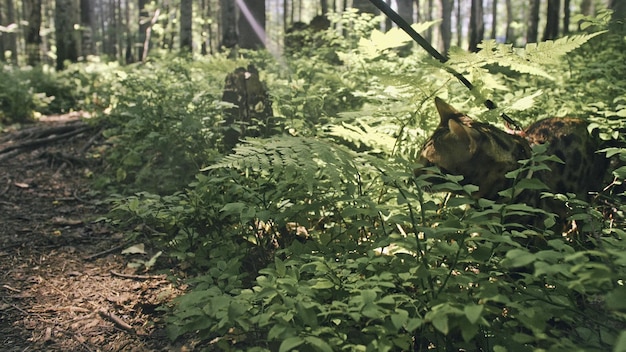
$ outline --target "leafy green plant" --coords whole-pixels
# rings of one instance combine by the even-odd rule
[[[534,350],[607,350],[624,346],[624,261],[623,196],[616,187],[610,203],[601,196],[591,204],[570,195],[544,194],[565,201],[580,225],[579,236],[529,225],[523,219],[538,217],[550,228],[554,215],[513,200],[515,195],[540,186],[521,176],[545,162],[540,152],[507,176],[516,180],[514,187],[502,193],[509,201],[497,202],[469,197],[476,186],[462,184],[460,178],[437,172],[415,178],[412,171],[417,148],[438,122],[431,101],[435,94],[448,99],[481,119],[500,123],[496,115],[505,110],[526,122],[553,114],[587,111],[593,115],[591,128],[610,142],[608,151],[617,160],[622,154],[623,85],[599,59],[622,68],[614,52],[588,52],[600,43],[589,34],[535,47],[532,56],[495,43],[484,43],[486,50],[478,54],[459,53],[451,63],[480,83],[477,96],[492,94],[503,108],[487,113],[451,76],[418,51],[406,57],[384,44],[373,52],[358,44],[366,35],[335,43],[341,63],[313,57],[313,64],[297,59],[277,68],[265,54],[244,53],[264,74],[273,96],[277,117],[284,118],[286,135],[244,140],[227,157],[215,154],[220,109],[196,102],[219,98],[223,77],[233,64],[218,60],[204,65],[219,66],[221,75],[201,76],[212,84],[196,82],[198,67],[186,62],[150,63],[150,75],[130,73],[123,78],[118,95],[112,95],[112,140],[116,145],[109,160],[132,189],[151,190],[114,199],[111,221],[133,230],[135,238],[155,244],[168,257],[193,276],[189,292],[167,309],[170,338],[194,338],[208,350],[443,350],[527,351]],[[194,121],[204,115],[198,134],[180,128],[183,115]],[[585,81],[599,72],[602,82],[616,82],[607,93]],[[564,58],[550,57],[550,65],[542,65],[538,54],[553,50],[567,52]],[[368,21],[355,17],[348,22],[358,32],[369,33]],[[148,164],[154,150],[174,158]],[[175,188],[168,182],[174,169],[184,176]],[[180,155],[170,149],[182,142],[193,146]],[[154,88],[156,77],[176,88]],[[614,176],[623,179],[623,169],[617,166]],[[179,91],[203,92],[193,97]],[[158,188],[146,179],[171,188]],[[590,86],[593,97],[582,94]],[[161,121],[153,116],[174,116]],[[453,189],[455,197],[443,192]]]

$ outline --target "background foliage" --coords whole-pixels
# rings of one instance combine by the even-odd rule
[[[376,33],[373,17],[350,12],[334,19],[361,31],[343,38],[332,31],[315,33],[316,50],[281,61],[264,52],[242,51],[236,61],[217,55],[194,61],[169,56],[125,67],[95,62],[79,64],[60,74],[49,71],[4,70],[8,106],[27,117],[49,97],[56,97],[46,108],[86,107],[97,111],[97,120],[106,130],[105,169],[93,182],[111,195],[112,210],[106,221],[127,232],[131,240],[148,244],[156,255],[146,268],[186,274],[189,291],[165,308],[171,339],[194,339],[209,350],[456,350],[523,351],[527,350],[596,351],[625,350],[626,254],[624,246],[624,177],[623,120],[626,109],[624,37],[609,31],[599,18],[592,19],[586,33],[521,49],[486,41],[478,54],[452,50],[449,65],[465,75],[478,87],[471,93],[420,50],[397,49],[407,41],[399,32]],[[473,186],[462,186],[458,177],[436,173],[428,177],[413,177],[416,152],[438,122],[432,101],[438,95],[472,116],[504,127],[497,115],[504,110],[525,126],[543,117],[573,115],[589,119],[609,149],[615,169],[605,183],[616,181],[590,203],[572,198],[568,200],[577,220],[585,220],[585,236],[578,238],[507,223],[507,214],[547,215],[526,205],[497,203],[469,198]],[[226,73],[254,63],[270,90],[280,135],[243,140],[229,156],[220,153],[224,104],[220,102]],[[481,108],[485,97],[490,97],[501,107],[493,112]],[[547,238],[545,247],[529,246],[535,238]],[[457,189],[461,195],[451,197],[441,189]],[[540,153],[533,161],[541,164]]]

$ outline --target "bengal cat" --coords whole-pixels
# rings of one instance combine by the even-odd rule
[[[464,176],[462,183],[478,185],[478,190],[471,195],[476,198],[500,199],[499,192],[512,186],[512,179],[506,178],[505,174],[520,167],[518,161],[531,158],[532,146],[548,143],[546,154],[557,156],[563,163],[552,161],[545,163],[551,170],[543,170],[525,176],[537,178],[545,184],[550,192],[563,194],[570,193],[576,194],[577,198],[587,200],[591,191],[597,191],[601,189],[603,177],[608,164],[605,156],[596,152],[599,146],[597,139],[588,132],[586,121],[574,118],[547,118],[534,123],[519,134],[508,133],[492,125],[475,121],[437,97],[435,102],[440,118],[440,123],[420,152],[419,163],[424,166],[437,166],[445,173]],[[566,215],[566,208],[562,203],[551,200],[540,201],[540,192],[527,192],[516,199],[555,213],[563,219]],[[422,174],[422,169],[416,169],[416,175]]]

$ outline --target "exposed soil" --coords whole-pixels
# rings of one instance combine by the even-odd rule
[[[178,294],[177,288],[163,275],[133,271],[127,268],[128,258],[120,252],[131,244],[126,243],[124,234],[116,232],[98,219],[106,213],[108,207],[100,202],[102,197],[89,189],[89,177],[100,168],[98,159],[92,157],[99,149],[99,130],[87,128],[73,135],[69,134],[54,141],[42,141],[0,156],[0,351],[153,351],[182,349],[171,345],[165,335],[161,312],[154,309]],[[66,115],[45,118],[34,127],[0,134],[0,152],[33,139],[32,133],[23,133],[58,126],[70,126],[82,124],[77,116]]]

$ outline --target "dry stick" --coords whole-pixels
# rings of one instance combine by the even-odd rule
[[[122,248],[127,245],[127,242],[122,243],[122,244],[112,248],[96,253],[93,254],[83,258],[85,260],[91,260],[98,257],[108,254]]]
[[[84,154],[95,141],[102,133],[104,130],[104,128],[101,128],[98,132],[93,135],[80,149],[79,152],[80,154]]]
[[[167,277],[164,275],[137,275],[120,273],[112,270],[111,273],[112,275],[124,278],[133,279],[147,280],[154,279],[164,279]]]
[[[129,324],[124,321],[119,317],[113,313],[109,313],[103,309],[99,310],[99,314],[104,318],[106,318],[110,320],[121,329],[131,332],[134,332],[134,328]]]

